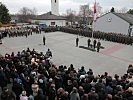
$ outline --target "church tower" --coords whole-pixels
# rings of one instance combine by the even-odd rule
[[[51,10],[52,14],[60,16],[59,15],[59,0],[51,0]]]

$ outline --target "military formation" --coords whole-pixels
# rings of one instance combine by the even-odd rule
[[[26,36],[26,37],[30,35],[32,35],[32,30],[28,28],[24,27],[17,27],[15,28],[11,28],[6,30],[8,35],[10,36],[8,37],[13,37],[22,36]]]
[[[50,27],[45,27],[41,28],[43,32],[44,31],[46,33],[51,32],[55,32],[60,30],[60,27],[56,27],[48,26]]]
[[[91,38],[92,36],[92,31],[87,29],[74,28],[68,27],[57,27],[59,26],[54,27],[48,26],[50,27],[45,27],[41,28],[37,26],[35,27],[16,27],[5,29],[5,30],[0,32],[0,38],[7,37],[5,36],[13,37],[22,36],[26,36],[26,37],[30,35],[32,35],[33,32],[37,34],[41,34],[42,31],[46,32],[44,33],[51,32],[59,31],[66,32],[71,34],[80,35],[78,36],[83,36]],[[93,34],[93,38],[97,39],[101,39],[107,41],[115,42],[129,45],[132,45],[133,41],[133,36],[130,36],[130,37],[127,35],[112,33],[106,33],[97,31],[96,33],[94,30]]]
[[[133,36],[130,36],[130,37],[127,35],[112,33],[106,33],[97,31],[95,32],[94,30],[93,34],[93,38],[97,39],[101,39],[107,41],[115,42],[124,44],[131,45],[133,44]],[[60,31],[65,32],[72,34],[83,36],[92,38],[90,37],[92,37],[92,33],[91,30],[81,29],[72,28],[66,27],[62,27],[61,26]]]

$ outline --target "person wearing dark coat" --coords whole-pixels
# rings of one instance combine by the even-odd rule
[[[93,44],[94,50],[96,47],[96,45],[97,41],[95,40],[94,39]]]
[[[73,85],[71,80],[67,80],[67,85],[65,90],[68,91],[69,95],[70,94],[73,88]]]
[[[98,95],[95,91],[95,88],[93,86],[91,89],[91,92],[88,93],[88,100],[99,100],[99,96]]]
[[[84,90],[82,86],[79,86],[79,90],[78,91],[80,98],[81,99],[84,95],[85,94]]]
[[[7,81],[8,81],[6,76],[4,72],[2,67],[0,67],[0,86],[2,89],[3,91],[3,88],[7,86]]]
[[[0,44],[2,44],[2,39],[0,39]]]
[[[46,39],[44,35],[43,37],[43,43],[45,46],[45,44]]]
[[[35,96],[34,100],[46,100],[45,94],[44,96],[43,93],[42,89],[39,89],[38,92],[37,96]]]
[[[1,94],[1,100],[15,100],[15,94],[14,96],[13,92],[9,91],[7,87],[4,87],[3,92]]]
[[[52,53],[48,47],[48,52],[47,50],[46,54],[48,57],[52,57]]]
[[[79,39],[77,36],[76,41],[76,47],[78,47]]]
[[[98,84],[97,82],[95,86],[96,92],[102,91],[100,90],[104,88],[105,88],[105,84],[102,82],[102,78],[101,80],[100,78]]]
[[[18,80],[16,79],[15,78],[13,84],[12,89],[16,96],[16,100],[19,100],[19,97],[22,92],[24,89],[23,85],[20,81],[16,81]]]
[[[91,40],[89,39],[87,40],[88,46],[89,48],[90,46]]]
[[[2,35],[0,31],[0,44],[2,44]]]
[[[61,72],[57,72],[59,73],[55,76],[55,85],[56,89],[58,89],[62,87],[63,87],[63,80],[61,76]]]
[[[61,95],[60,100],[69,100],[68,93],[69,92],[65,92]]]
[[[49,87],[49,91],[48,100],[55,100],[56,94],[55,84],[51,84],[50,89]]]
[[[98,41],[97,44],[97,52],[99,52],[101,45],[100,41]]]

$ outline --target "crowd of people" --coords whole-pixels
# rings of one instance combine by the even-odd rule
[[[102,75],[94,75],[92,69],[86,70],[83,65],[79,70],[76,70],[73,64],[70,64],[70,66],[60,65],[62,66],[55,66],[57,65],[52,62],[52,53],[49,48],[45,53],[42,52],[38,53],[35,49],[31,50],[28,47],[27,50],[22,50],[21,52],[19,51],[16,55],[13,51],[11,54],[5,54],[5,56],[0,57],[0,86],[2,90],[1,96],[1,100],[133,100],[133,65],[129,65],[128,68],[127,73],[123,74],[123,76],[120,76],[116,74],[114,76],[110,76],[107,71]],[[80,29],[74,29],[63,27],[48,27],[40,29],[39,27],[16,27],[18,28],[13,28],[5,30],[6,31],[1,32],[0,36],[0,40],[1,39],[8,36],[11,37],[24,36],[28,37],[26,36],[32,35],[32,32],[36,32],[35,33],[40,35],[41,31],[48,32],[61,31],[71,33],[73,34],[86,36],[91,37],[91,31],[89,35],[87,31]],[[108,33],[94,32],[94,38],[103,39],[110,41],[128,44],[132,44],[132,37],[129,37],[122,35],[112,33]],[[100,41],[95,41],[97,40],[91,41],[88,37],[87,43],[89,48],[91,46],[91,42],[93,42],[93,49],[97,48],[98,53],[101,45]],[[78,47],[79,38],[77,36],[76,41],[76,46]],[[46,38],[43,35],[43,44],[45,45]],[[11,83],[11,90],[6,86]]]
[[[123,74],[123,76],[120,76],[116,74],[114,76],[110,76],[107,71],[101,75],[94,75],[92,69],[86,70],[83,65],[79,70],[76,70],[73,64],[69,66],[62,65],[58,66],[51,60],[53,55],[50,49],[45,53],[41,52],[39,53],[34,49],[32,50],[28,48],[25,50],[20,51],[16,55],[13,51],[11,54],[5,54],[5,56],[0,57],[0,87],[2,88],[1,99],[2,100],[133,100],[133,65],[129,65],[128,68],[127,73]],[[7,86],[8,84],[12,84],[11,91]]]

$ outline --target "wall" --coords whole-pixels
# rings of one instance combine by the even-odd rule
[[[108,14],[101,16],[103,17],[98,18],[96,22],[94,23],[93,24],[93,28],[95,31],[108,32],[121,33],[127,35],[128,35],[128,33],[129,23],[117,16],[112,13],[108,13]]]
[[[66,21],[64,20],[35,20],[32,22],[39,21],[39,23],[43,23],[47,25],[48,27],[50,25],[51,27],[51,22],[55,22],[55,26],[54,24],[55,27],[56,25],[59,26],[66,26]]]

